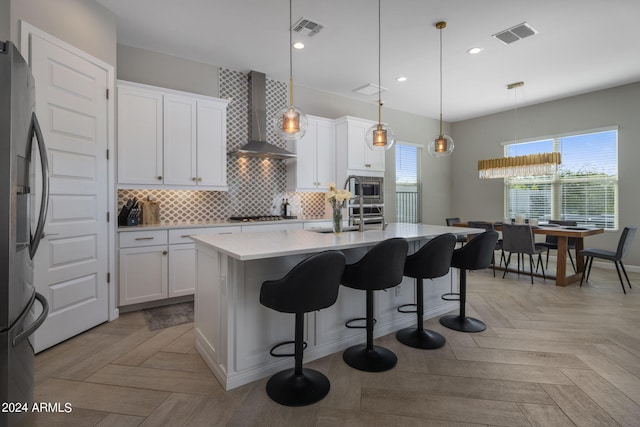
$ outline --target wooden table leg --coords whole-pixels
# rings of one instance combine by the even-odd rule
[[[583,248],[583,238],[575,238],[576,260],[576,265],[577,273],[570,276],[566,275],[568,243],[568,237],[564,236],[558,236],[558,241],[556,275],[556,286],[567,286],[575,282],[579,281],[584,270],[584,258],[577,255]]]

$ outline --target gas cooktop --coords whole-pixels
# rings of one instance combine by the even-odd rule
[[[259,215],[257,216],[232,216],[229,218],[231,221],[252,222],[272,221],[276,221],[286,219],[296,219],[296,216],[292,216],[286,217],[278,215]]]

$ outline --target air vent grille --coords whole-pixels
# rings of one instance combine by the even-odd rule
[[[293,25],[292,30],[295,32],[311,37],[320,32],[324,28],[323,25],[317,23],[305,18],[302,18]]]
[[[529,37],[538,33],[535,29],[531,27],[528,23],[525,22],[500,32],[493,35],[492,36],[506,45],[510,44],[521,39]]]

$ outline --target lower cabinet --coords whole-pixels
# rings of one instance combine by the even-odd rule
[[[196,252],[195,245],[189,236],[193,235],[216,234],[240,232],[241,228],[237,226],[230,227],[218,227],[121,232],[119,247],[119,305],[121,306],[159,300],[181,296],[194,294],[196,285]]]
[[[133,304],[167,298],[168,282],[168,245],[161,246],[151,246],[128,248],[121,248],[119,256],[119,273],[120,305]]]

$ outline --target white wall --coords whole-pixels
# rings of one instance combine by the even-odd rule
[[[640,181],[640,169],[638,165],[640,153],[640,82],[559,100],[517,109],[517,138],[523,139],[598,128],[613,125],[619,125],[618,144],[620,226],[640,225],[640,199],[637,188]],[[503,216],[503,179],[479,180],[477,170],[477,160],[503,156],[501,142],[514,140],[514,126],[513,111],[453,123],[452,135],[457,146],[451,160],[453,170],[451,190],[452,194],[451,216],[458,216],[466,220],[500,220]],[[603,235],[589,237],[584,244],[615,250],[620,234],[616,232],[607,232]],[[638,236],[625,263],[631,265],[640,265],[640,236]]]
[[[116,18],[112,13],[93,0],[10,0],[10,7],[11,21],[10,25],[11,39],[20,47],[20,30],[19,21],[23,20],[34,26],[75,47],[111,65],[116,65]]]
[[[118,66],[117,75],[118,79],[130,81],[210,96],[219,97],[219,68],[215,66],[179,58],[146,50],[119,44],[117,48]]]
[[[10,4],[9,0],[0,0],[0,41],[5,41],[11,39],[10,25]]]

